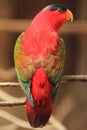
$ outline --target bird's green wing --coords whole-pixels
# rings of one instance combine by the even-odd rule
[[[14,52],[14,57],[15,67],[18,79],[22,89],[23,89],[23,90],[25,94],[28,98],[28,99],[33,107],[34,105],[34,103],[32,95],[30,91],[31,81],[32,75],[34,74],[35,70],[35,68],[30,57],[28,55],[28,57],[24,55],[23,51],[22,50],[22,46],[21,41],[23,34],[23,32],[18,38],[15,45]]]
[[[51,94],[52,96],[53,101],[55,97],[58,89],[59,88],[62,75],[64,66],[65,52],[65,45],[63,39],[60,39],[60,47],[56,55],[50,55],[48,58],[44,69],[45,69],[46,72],[50,81],[52,84],[52,92]]]

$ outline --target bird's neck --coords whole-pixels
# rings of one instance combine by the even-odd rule
[[[39,56],[43,56],[41,57],[45,58],[49,56],[49,54],[54,54],[58,51],[59,45],[59,38],[57,33],[48,23],[46,24],[46,23],[41,26],[38,25],[40,24],[35,25],[31,25],[29,29],[25,32],[22,40],[22,44],[23,50],[25,54],[25,55],[29,56],[33,59],[37,60]],[[49,25],[47,26],[46,26],[47,24]]]

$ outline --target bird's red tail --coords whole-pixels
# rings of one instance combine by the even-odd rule
[[[43,68],[39,68],[36,73],[33,77],[32,82],[31,92],[32,94],[36,105],[39,106],[39,105],[44,106],[49,99],[51,94],[51,83],[50,83],[46,74]]]
[[[31,125],[31,126],[35,127],[39,127],[44,126],[47,122],[50,116],[52,108],[51,101],[51,83],[50,83],[46,74],[47,73],[45,73],[43,68],[39,68],[41,69],[38,69],[36,73],[33,77],[32,82],[31,91],[34,101],[35,105],[33,108],[30,104],[28,100],[26,100],[26,109],[29,121]]]

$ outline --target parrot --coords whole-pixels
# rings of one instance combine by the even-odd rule
[[[15,68],[17,75],[18,80],[22,89],[25,94],[26,98],[25,105],[26,113],[28,120],[30,124],[33,128],[42,127],[44,127],[48,121],[52,113],[52,106],[58,90],[59,89],[62,76],[64,67],[65,53],[65,45],[64,41],[59,35],[59,31],[64,24],[68,21],[73,21],[73,13],[67,8],[62,5],[54,4],[52,4],[47,6],[39,12],[37,14],[33,19],[29,26],[25,31],[20,34],[16,41],[16,43],[14,49],[14,62]]]

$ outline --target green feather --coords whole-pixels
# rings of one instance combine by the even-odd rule
[[[59,69],[61,70],[58,70],[57,74],[51,82],[52,82],[52,93],[51,93],[53,101],[54,101],[54,99],[58,90],[60,86],[61,77],[62,77],[63,70]]]
[[[57,72],[53,78],[51,79],[49,79],[52,84],[52,89],[51,96],[52,94],[52,99],[54,102],[54,99],[58,90],[60,86],[60,83],[62,76],[64,66],[65,52],[65,45],[63,39],[60,39],[60,47],[58,52],[57,55],[59,57],[58,61],[60,61],[56,64],[59,64],[59,68],[55,71],[57,71]],[[50,72],[50,76],[51,75],[52,69]],[[54,68],[56,69],[56,67]]]
[[[15,49],[14,50],[14,54],[15,68],[17,74],[18,80],[22,89],[27,97],[31,105],[34,106],[34,101],[30,90],[31,84],[31,75],[32,75],[29,70],[28,67],[29,62],[25,67],[25,63],[23,63],[23,61],[24,59],[27,63],[27,57],[24,56],[22,49],[21,40],[21,36],[22,38],[23,32],[18,38],[16,42]],[[25,74],[24,72],[25,69]]]

